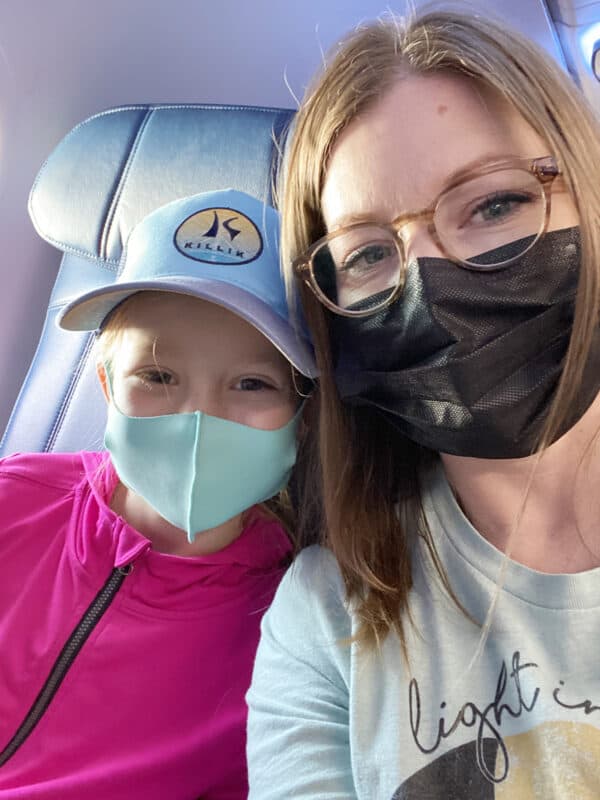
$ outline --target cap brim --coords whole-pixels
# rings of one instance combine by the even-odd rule
[[[193,296],[212,302],[229,310],[243,318],[264,335],[302,374],[313,378],[318,375],[312,350],[308,342],[266,303],[247,291],[232,284],[208,279],[197,278],[193,280],[170,277],[168,281],[157,280],[129,282],[93,290],[66,304],[57,317],[57,324],[64,329],[75,331],[90,331],[99,329],[107,315],[128,297],[140,291],[148,290],[169,292]]]

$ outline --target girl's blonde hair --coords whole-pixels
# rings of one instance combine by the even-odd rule
[[[504,25],[473,15],[436,11],[405,19],[386,17],[362,26],[343,40],[299,108],[286,150],[279,193],[282,211],[282,255],[289,295],[294,293],[291,263],[326,231],[321,211],[321,197],[330,155],[342,131],[358,116],[369,110],[398,81],[414,75],[445,73],[461,75],[498,93],[517,109],[525,121],[547,142],[549,153],[556,157],[579,211],[582,243],[582,263],[573,330],[562,375],[539,445],[544,448],[562,430],[577,392],[598,319],[600,247],[600,132],[598,123],[578,90],[551,57],[520,34],[508,32]],[[420,505],[419,481],[426,463],[436,456],[397,434],[372,411],[343,407],[333,382],[326,312],[304,284],[298,288],[314,340],[321,374],[319,440],[324,537],[339,562],[348,597],[355,602],[360,622],[358,639],[373,645],[395,629],[405,649],[405,624],[411,580],[410,555],[414,536],[421,535],[431,551],[439,576],[451,592],[438,559]]]

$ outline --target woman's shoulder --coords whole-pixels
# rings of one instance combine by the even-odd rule
[[[319,545],[313,545],[302,550],[295,559],[286,576],[290,583],[294,584],[297,589],[314,593],[343,591],[343,581],[336,558],[329,549]]]
[[[286,573],[279,587],[274,601],[267,614],[270,624],[283,629],[290,625],[296,628],[301,628],[311,636],[326,632],[328,637],[341,638],[351,635],[351,616],[346,602],[344,583],[334,555],[327,549],[316,544],[300,552]]]

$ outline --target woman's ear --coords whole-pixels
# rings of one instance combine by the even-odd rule
[[[108,385],[108,380],[105,365],[99,361],[96,365],[96,370],[97,374],[103,394],[108,404],[110,401],[110,395]]]

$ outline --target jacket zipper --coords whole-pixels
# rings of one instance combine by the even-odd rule
[[[55,662],[42,688],[13,737],[0,754],[0,768],[4,765],[15,753],[29,736],[45,712],[65,677],[70,667],[97,624],[107,610],[126,577],[132,572],[133,564],[113,569],[108,579],[89,606],[72,632]]]

